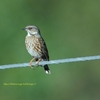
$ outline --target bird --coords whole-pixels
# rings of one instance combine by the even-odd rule
[[[38,27],[34,25],[30,25],[26,26],[23,30],[25,30],[27,33],[25,40],[25,42],[26,48],[29,54],[33,57],[30,61],[30,67],[33,68],[32,63],[35,59],[37,67],[40,61],[49,61],[49,55],[47,47],[45,42],[41,35],[40,31]],[[51,74],[50,70],[47,64],[43,65],[43,66],[46,73],[47,74]]]

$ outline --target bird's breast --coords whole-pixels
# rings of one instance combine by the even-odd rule
[[[38,39],[36,37],[32,36],[26,36],[25,42],[27,51],[28,51],[31,56],[38,58],[40,58],[40,54],[39,53],[35,48],[36,48],[38,43],[37,44],[38,40],[37,42]]]

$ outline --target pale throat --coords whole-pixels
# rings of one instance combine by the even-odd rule
[[[34,35],[39,38],[40,38],[40,34],[36,33],[38,32],[33,32],[31,35],[30,32],[27,32],[27,36],[31,36]]]
[[[27,36],[31,36],[37,34],[37,32],[31,32],[33,33],[27,32],[28,33]]]

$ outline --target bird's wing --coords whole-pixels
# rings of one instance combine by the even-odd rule
[[[47,48],[45,43],[43,39],[44,38],[38,38],[34,37],[33,41],[34,45],[34,49],[37,53],[38,51],[39,56],[40,55],[43,60],[49,60],[49,56]]]
[[[47,48],[44,40],[42,39],[44,38],[38,38],[38,42],[37,43],[38,47],[36,48],[39,48],[39,51],[41,54],[42,59],[47,60],[49,60],[49,56]]]

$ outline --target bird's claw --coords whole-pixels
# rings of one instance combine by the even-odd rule
[[[36,65],[37,68],[39,63],[39,62],[37,60]]]
[[[32,62],[30,60],[30,68],[33,69]]]

